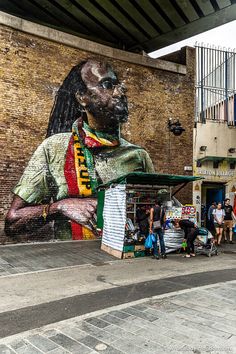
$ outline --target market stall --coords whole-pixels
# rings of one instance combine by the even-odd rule
[[[173,195],[173,187],[179,186],[182,187],[200,177],[171,175],[161,174],[150,174],[138,172],[128,174],[99,187],[98,196],[98,221],[97,225],[102,233],[102,243],[101,248],[105,251],[119,258],[125,258],[143,256],[145,255],[145,249],[144,245],[145,237],[145,230],[142,229],[142,225],[140,221],[140,215],[145,216],[145,212],[148,219],[148,211],[158,199],[165,208],[167,217],[166,221],[165,240],[167,252],[177,249],[182,241],[183,236],[181,231],[172,229],[170,221],[176,217],[180,217],[189,210],[189,216],[196,217],[194,214],[195,206],[182,206]]]

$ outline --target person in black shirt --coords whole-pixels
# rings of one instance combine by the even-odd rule
[[[233,234],[232,230],[233,226],[233,219],[235,219],[235,214],[234,216],[233,208],[230,204],[230,199],[228,198],[226,198],[224,202],[225,217],[224,218],[224,225],[223,227],[225,240],[227,240],[227,231],[229,228],[229,233],[230,243],[233,244]]]
[[[213,212],[216,208],[216,202],[212,202],[212,203],[208,210],[207,217],[207,227],[210,232],[214,235],[215,235],[215,230],[214,219]]]
[[[194,249],[194,242],[196,238],[199,233],[199,229],[198,228],[194,223],[189,220],[181,219],[182,220],[177,220],[173,221],[173,222],[176,227],[180,227],[184,232],[184,238],[186,239],[187,245],[187,250],[186,248],[187,253],[185,257],[188,258],[193,257],[195,256]]]
[[[154,234],[155,236],[155,241],[153,244],[153,258],[158,259],[159,259],[158,238],[159,237],[161,252],[162,258],[165,259],[167,258],[164,240],[164,234],[163,227],[164,223],[165,213],[164,209],[161,207],[160,202],[156,202],[153,208],[150,209],[150,217],[149,232]]]
[[[148,236],[149,228],[149,223],[148,219],[149,215],[149,211],[147,210],[145,205],[141,205],[137,210],[136,215],[136,220],[139,226],[140,234],[146,237]]]

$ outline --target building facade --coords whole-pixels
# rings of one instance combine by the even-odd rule
[[[194,96],[195,68],[195,48],[187,48],[176,54],[174,59],[167,60],[153,59],[147,56],[127,52],[101,45],[5,14],[0,20],[1,75],[0,79],[1,95],[0,100],[1,112],[0,159],[1,163],[0,168],[1,189],[0,194],[0,237],[4,238],[4,219],[12,200],[12,189],[19,180],[33,153],[39,144],[45,139],[50,113],[59,88],[73,66],[88,58],[93,58],[110,63],[117,73],[120,80],[124,82],[127,88],[127,95],[129,103],[129,119],[122,129],[123,136],[130,142],[145,148],[152,160],[156,171],[160,173],[181,174],[190,175],[193,171],[185,171],[185,166],[192,166],[193,154]],[[170,118],[179,119],[186,132],[180,136],[174,137],[168,129],[168,122]],[[182,190],[177,196],[182,203],[192,203],[192,184]],[[42,231],[39,237],[44,237]]]
[[[213,201],[222,203],[226,196],[230,199],[233,206],[236,189],[236,103],[235,98],[236,88],[235,84],[236,80],[235,51],[222,50],[218,48],[212,48],[197,46],[196,65],[196,112],[193,147],[194,145],[194,160],[193,165],[194,171],[194,175],[205,177],[201,182],[195,182],[193,188],[193,201],[197,206],[199,217],[199,221],[203,223],[206,219],[206,213],[210,205]]]

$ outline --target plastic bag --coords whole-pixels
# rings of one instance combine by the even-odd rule
[[[182,247],[185,252],[186,246],[187,248],[187,244],[186,241],[183,241],[182,243]]]
[[[155,236],[153,234],[149,234],[145,241],[145,248],[149,248],[149,249],[153,247],[153,243],[155,240]]]

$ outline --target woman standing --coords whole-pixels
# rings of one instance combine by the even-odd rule
[[[218,246],[222,245],[221,244],[222,235],[223,231],[223,227],[225,212],[222,208],[222,204],[219,202],[217,205],[216,209],[213,210],[214,222],[216,231],[216,235],[217,241]]]

